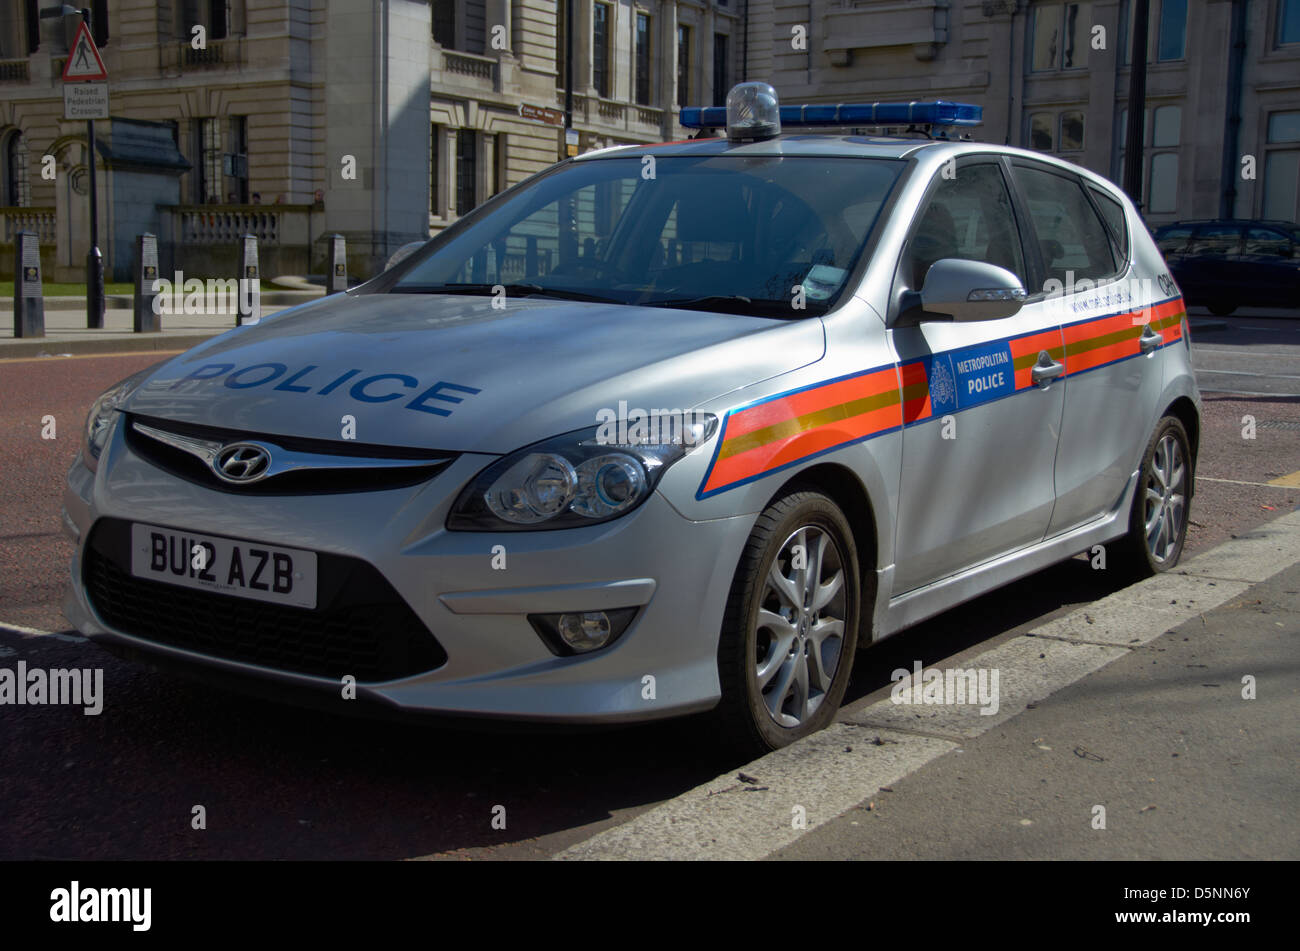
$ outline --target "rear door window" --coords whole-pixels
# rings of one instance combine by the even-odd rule
[[[1196,230],[1189,253],[1201,256],[1220,257],[1238,253],[1241,237],[1241,227],[1233,225],[1212,224],[1201,226]]]
[[[1081,280],[1100,281],[1112,276],[1118,271],[1109,230],[1098,215],[1077,179],[1042,167],[1015,164],[1015,176],[1027,203],[1029,216],[1035,230],[1048,280],[1057,280],[1065,287]]]
[[[1190,226],[1174,226],[1160,230],[1156,237],[1156,242],[1159,249],[1164,255],[1187,252],[1193,231]]]

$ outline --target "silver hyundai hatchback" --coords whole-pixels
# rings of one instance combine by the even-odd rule
[[[245,325],[115,385],[92,405],[82,451],[69,473],[64,524],[77,543],[65,613],[86,636],[120,652],[218,673],[285,697],[453,716],[570,723],[629,722],[709,711],[719,733],[744,750],[774,749],[829,724],[844,694],[855,650],[1015,579],[1104,543],[1111,563],[1139,575],[1170,569],[1181,555],[1192,491],[1200,411],[1182,298],[1132,203],[1105,178],[1045,155],[946,137],[978,119],[978,107],[939,102],[889,106],[780,106],[770,85],[741,84],[723,108],[684,110],[683,123],[724,130],[715,137],[586,153],[512,187],[364,286]],[[891,138],[851,132],[906,124],[924,134]]]

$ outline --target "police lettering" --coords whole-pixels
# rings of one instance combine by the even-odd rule
[[[973,378],[968,381],[968,394],[980,393],[999,388],[1005,385],[1004,373],[1001,371]]]
[[[424,388],[416,377],[400,373],[375,373],[362,376],[363,370],[354,368],[339,372],[320,372],[319,365],[308,365],[293,371],[285,364],[270,362],[239,367],[232,363],[206,363],[172,384],[174,389],[192,381],[220,381],[225,388],[241,390],[276,384],[269,388],[275,391],[328,396],[337,390],[358,402],[377,404],[406,399],[401,405],[406,409],[445,417],[451,415],[454,406],[479,393],[480,389],[447,381],[437,381]]]

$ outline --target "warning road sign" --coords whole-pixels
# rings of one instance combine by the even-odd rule
[[[94,42],[87,24],[83,20],[78,29],[62,75],[63,81],[100,81],[108,79],[107,73],[99,51]]]

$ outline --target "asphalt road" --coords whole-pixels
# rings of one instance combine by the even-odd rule
[[[118,660],[75,638],[0,633],[0,666],[102,667],[108,702],[102,715],[85,717],[79,707],[0,707],[0,858],[528,858],[546,856],[735,766],[696,742],[692,721],[582,734],[481,733],[348,719],[251,700]],[[58,526],[63,475],[75,455],[85,412],[96,393],[159,357],[151,355],[0,361],[0,479],[0,623],[57,632],[67,630],[59,608],[70,549]],[[1204,550],[1300,502],[1300,487],[1267,484],[1300,468],[1300,323],[1232,319],[1223,330],[1193,330],[1194,352],[1207,389],[1198,494],[1193,504],[1187,552]],[[888,694],[890,671],[921,658],[927,665],[948,664],[1118,587],[1120,582],[1077,558],[932,620],[861,655],[846,703],[846,713]],[[1269,380],[1243,393],[1207,392],[1248,376],[1208,372],[1256,365],[1268,360]],[[506,829],[492,828],[493,806],[506,807]],[[195,805],[206,810],[206,830],[190,827]],[[55,417],[56,439],[42,439],[42,418]]]

